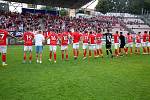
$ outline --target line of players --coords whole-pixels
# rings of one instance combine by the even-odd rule
[[[43,46],[48,39],[50,39],[49,50],[50,51],[49,56],[49,61],[52,61],[52,56],[54,53],[54,61],[56,64],[56,53],[57,45],[60,45],[61,46],[62,56],[62,60],[64,60],[64,56],[66,53],[66,60],[68,60],[68,48],[69,42],[67,42],[71,39],[73,43],[73,49],[74,59],[77,59],[79,54],[79,45],[82,40],[83,46],[83,59],[86,59],[87,55],[87,50],[89,50],[89,57],[93,56],[92,55],[92,52],[94,52],[94,56],[95,58],[99,57],[103,57],[102,44],[102,38],[105,37],[106,41],[106,52],[108,57],[110,51],[111,55],[112,58],[113,56],[111,48],[112,44],[112,39],[114,36],[114,40],[115,56],[117,56],[122,55],[123,49],[126,54],[128,53],[128,48],[130,48],[130,54],[132,54],[133,42],[133,37],[129,32],[125,37],[121,31],[119,34],[118,30],[115,34],[111,34],[108,29],[107,32],[108,33],[102,34],[100,30],[96,32],[92,31],[88,32],[88,31],[83,32],[85,33],[74,32],[74,30],[73,30],[70,32],[54,33],[56,32],[47,32],[46,35],[43,35],[43,32],[40,30],[36,32],[36,34],[35,35],[32,31],[31,33],[28,27],[27,30],[19,40],[22,40],[23,38],[24,44],[24,57],[23,62],[26,63],[26,58],[27,52],[30,52],[29,59],[30,64],[32,60],[32,45],[33,40],[35,40],[36,54],[36,62],[38,63],[42,63],[42,56]],[[140,48],[142,45],[143,49],[143,54],[149,54],[150,52],[150,33],[149,31],[149,35],[146,30],[142,36],[140,32],[136,35],[136,44],[135,53],[140,54]],[[0,27],[0,51],[2,54],[2,64],[3,66],[7,65],[6,62],[6,57],[7,47],[6,40],[8,35],[14,38],[16,38],[16,37],[9,35],[7,31],[6,31]],[[59,44],[58,43],[59,40]]]

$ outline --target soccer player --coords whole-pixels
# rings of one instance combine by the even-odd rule
[[[52,52],[54,55],[54,63],[56,63],[56,52],[58,39],[58,35],[54,32],[51,32],[47,38],[48,39],[50,39],[50,47],[49,48],[50,52],[49,57],[49,61],[52,61]]]
[[[96,35],[96,46],[97,52],[97,56],[103,57],[102,46],[102,40],[103,34],[102,36],[101,31],[100,29]]]
[[[2,55],[2,66],[7,66],[6,61],[7,45],[7,41],[6,43],[7,40],[8,35],[9,36],[15,38],[15,37],[9,34],[8,31],[6,31],[4,26],[0,25],[0,52]]]
[[[97,56],[96,47],[96,35],[91,31],[89,34],[89,57],[93,56],[92,55],[92,51],[94,51],[94,58],[98,57]]]
[[[129,33],[127,33],[127,41],[126,54],[128,54],[128,48],[130,48],[130,53],[132,56],[132,52],[133,42],[133,38],[131,34]]]
[[[32,42],[34,38],[34,34],[28,29],[30,28],[27,28],[25,33],[24,33],[22,38],[20,38],[24,40],[24,56],[23,60],[24,58],[23,63],[26,63],[26,56],[27,52],[31,53],[29,55],[29,63],[33,62],[32,61]]]
[[[136,54],[140,54],[141,41],[141,32],[138,32],[137,36],[136,34],[136,45],[135,52]]]
[[[64,53],[66,53],[66,61],[68,61],[68,50],[69,36],[70,36],[68,32],[62,32],[62,34],[60,34],[61,47],[62,55],[62,60],[64,60]]]
[[[119,32],[117,30],[116,33],[112,36],[114,36],[114,42],[115,52],[115,56],[117,56],[118,58],[119,54]]]
[[[108,28],[107,33],[104,34],[106,41],[106,52],[108,57],[109,55],[109,51],[111,54],[111,58],[113,58],[112,49],[111,51],[112,39],[112,35],[109,31],[109,30]]]
[[[143,50],[143,54],[147,54],[147,49],[146,51],[147,45],[147,41],[148,35],[146,30],[142,36],[142,44]]]
[[[83,54],[84,58],[82,59],[86,59],[86,57],[88,46],[89,38],[88,31],[85,31],[82,36],[83,46]]]
[[[120,43],[120,56],[123,56],[123,51],[125,51],[124,46],[125,48],[125,35],[124,37],[123,32],[120,32],[120,37],[119,35]]]
[[[36,62],[41,64],[42,62],[42,54],[43,48],[43,44],[45,40],[43,33],[40,29],[35,36],[34,38],[35,40],[36,54]],[[40,61],[38,60],[38,56],[40,53]]]
[[[76,60],[79,54],[79,45],[80,39],[82,35],[78,32],[74,32],[74,31],[73,29],[71,33],[73,40],[73,47],[74,59]]]

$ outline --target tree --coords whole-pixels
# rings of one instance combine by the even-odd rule
[[[124,12],[128,13],[137,14],[141,14],[142,9],[144,9],[148,11],[150,11],[150,5],[149,7],[150,3],[150,0],[99,0],[99,1],[96,7],[96,10],[101,12],[105,14],[105,13],[110,12],[115,12],[126,13]]]

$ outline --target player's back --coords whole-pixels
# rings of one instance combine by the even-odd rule
[[[29,46],[33,45],[32,44],[32,42],[34,38],[34,34],[31,32],[25,32],[23,37],[24,39],[24,45]]]
[[[101,43],[102,41],[102,37],[104,36],[100,33],[99,32],[96,36],[97,40],[96,39],[97,44]]]
[[[8,33],[6,30],[4,30],[0,29],[0,45],[6,45],[6,41]]]
[[[67,45],[69,40],[69,36],[67,32],[63,32],[61,35],[61,44],[63,45]]]
[[[106,38],[106,43],[111,43],[112,41],[112,34],[110,33],[106,33],[104,34]]]
[[[95,44],[96,40],[95,42],[96,38],[96,35],[94,34],[90,34],[89,36],[90,44]]]
[[[50,35],[50,45],[57,45],[57,41],[58,37],[56,33],[52,32]]]
[[[87,33],[85,33],[82,35],[83,41],[83,43],[88,43],[89,38]]]
[[[80,41],[81,34],[77,32],[73,32],[75,33],[72,33],[73,39],[73,43],[76,43]]]

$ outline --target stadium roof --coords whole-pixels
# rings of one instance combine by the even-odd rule
[[[79,8],[88,3],[93,0],[4,0],[7,1],[14,2],[25,3],[30,4],[45,5],[49,5],[55,7],[72,8],[75,8],[73,9]]]

